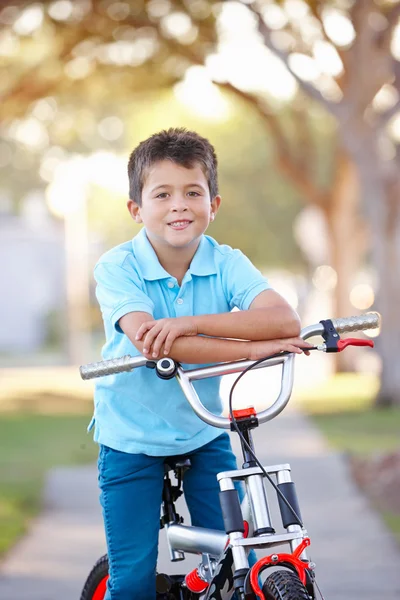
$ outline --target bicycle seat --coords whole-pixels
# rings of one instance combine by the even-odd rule
[[[176,472],[176,471],[181,470],[182,474],[191,467],[191,462],[189,458],[182,457],[178,458],[168,457],[164,463],[164,472],[167,473],[172,470]]]

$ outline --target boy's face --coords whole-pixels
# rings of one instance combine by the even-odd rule
[[[221,199],[218,195],[211,201],[207,179],[199,164],[189,169],[168,160],[163,160],[152,165],[147,174],[142,191],[142,206],[138,206],[133,200],[128,200],[128,208],[135,221],[144,224],[149,238],[156,249],[197,247],[199,239],[215,216],[220,204]]]

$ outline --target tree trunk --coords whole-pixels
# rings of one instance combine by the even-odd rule
[[[350,302],[350,293],[353,286],[357,272],[365,255],[367,240],[366,225],[360,214],[360,194],[357,171],[353,163],[345,152],[341,149],[336,162],[336,170],[332,187],[331,199],[324,211],[329,233],[330,263],[337,273],[337,284],[334,294],[334,313],[332,317],[340,317],[351,316],[357,312]],[[336,369],[341,372],[355,370],[355,353],[350,349],[345,352],[337,354]]]
[[[371,250],[371,258],[379,279],[376,308],[382,315],[381,335],[377,339],[376,347],[382,362],[381,386],[376,401],[377,406],[400,406],[400,370],[398,366],[398,358],[400,354],[400,186],[400,177],[396,160],[383,162],[379,157],[376,135],[371,131],[364,129],[360,135],[362,127],[360,123],[353,125],[358,128],[357,135],[347,128],[346,132],[342,132],[343,138],[356,163],[360,177],[364,205],[370,222],[372,243]]]
[[[382,331],[378,341],[378,348],[382,363],[381,385],[376,401],[377,406],[400,406],[400,369],[398,363],[398,359],[400,355],[400,205],[400,180],[395,184],[385,185],[385,210],[384,229],[381,240],[382,248],[378,251],[380,262],[378,274],[380,282],[377,307],[382,316]]]

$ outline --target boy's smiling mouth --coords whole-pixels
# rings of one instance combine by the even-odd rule
[[[169,226],[175,230],[179,230],[184,229],[192,223],[192,221],[186,220],[178,220],[168,223]]]

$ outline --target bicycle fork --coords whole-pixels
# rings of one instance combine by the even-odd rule
[[[249,467],[235,471],[220,473],[218,477],[221,490],[220,497],[226,532],[229,536],[229,542],[232,553],[234,566],[234,585],[237,596],[245,600],[247,594],[256,592],[253,583],[258,580],[259,573],[266,568],[282,563],[295,569],[298,573],[301,580],[306,584],[306,575],[303,569],[309,567],[305,548],[310,543],[306,532],[301,523],[299,507],[294,484],[291,479],[290,465],[285,464],[264,467],[267,473],[276,477],[277,486],[283,496],[293,510],[288,507],[283,499],[278,494],[278,502],[282,520],[282,524],[288,533],[277,534],[272,525],[267,495],[264,484],[264,477],[260,468],[256,467]],[[260,560],[252,569],[254,576],[252,583],[249,576],[249,565],[246,550],[257,548],[269,548],[283,544],[289,543],[292,553],[283,555],[275,554]],[[244,534],[243,517],[240,508],[238,495],[234,485],[234,481],[244,481],[246,486],[250,516],[254,529],[247,538]]]

